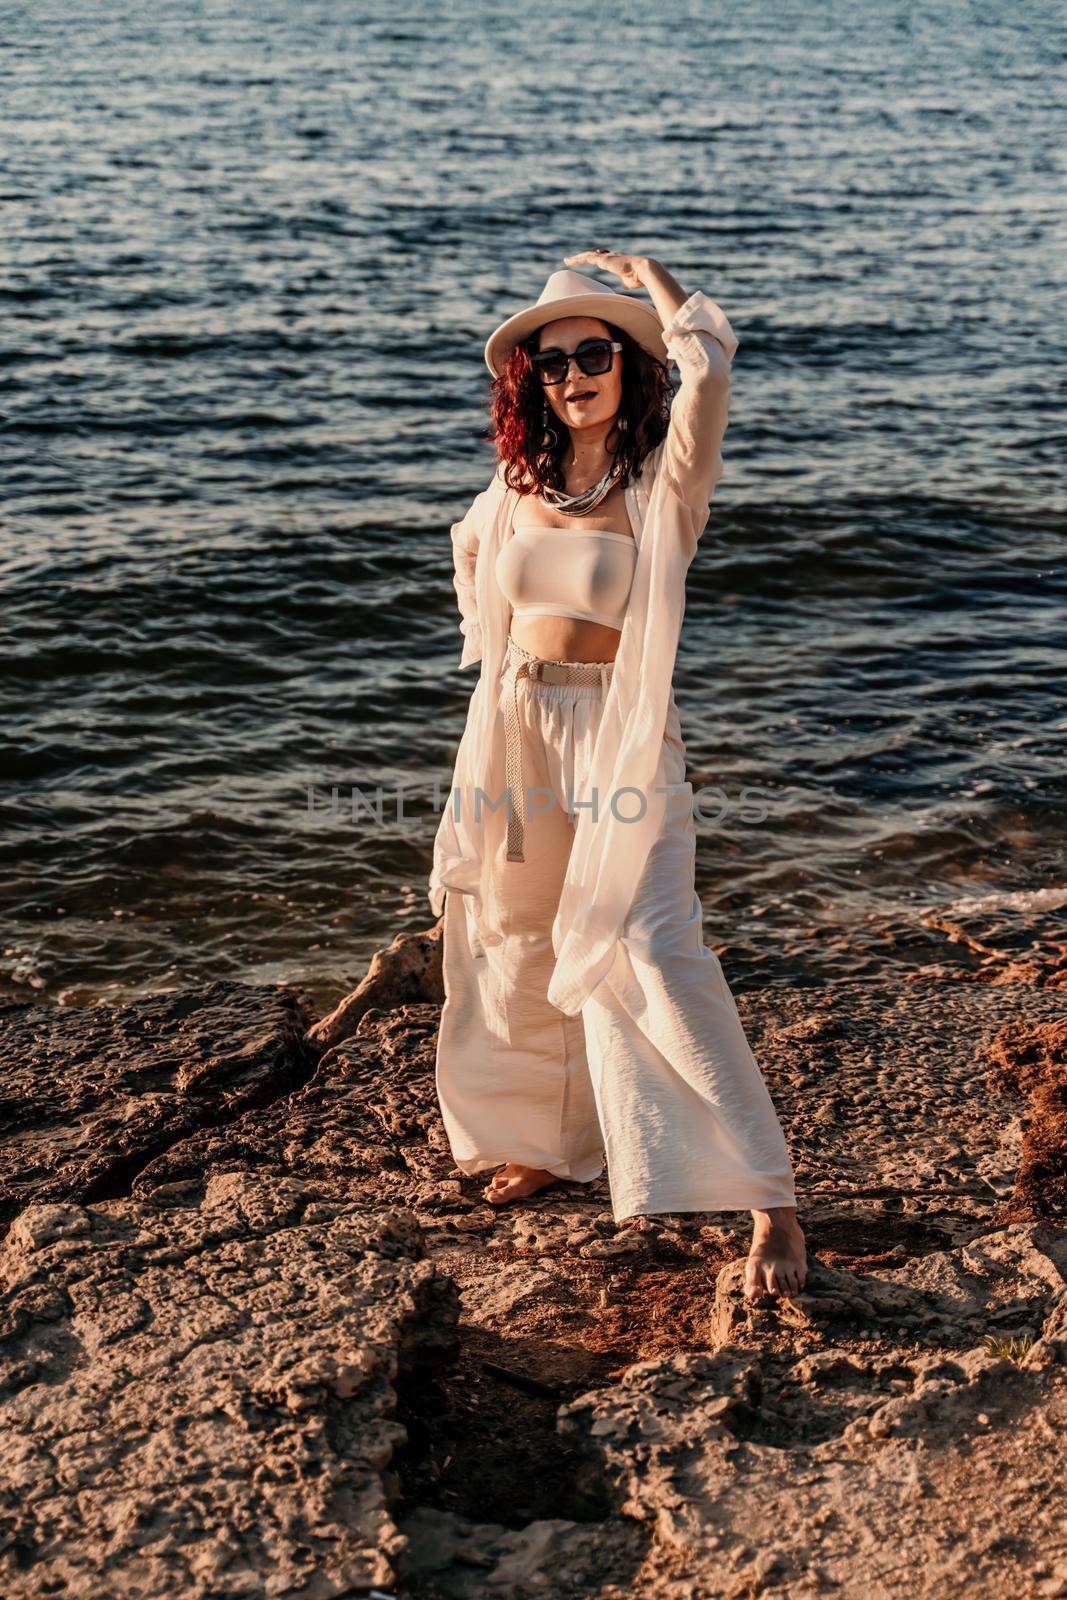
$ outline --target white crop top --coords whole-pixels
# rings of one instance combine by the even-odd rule
[[[593,621],[621,631],[638,554],[634,538],[605,530],[553,528],[528,525],[516,527],[497,557],[496,570],[497,582],[511,605],[514,616],[555,615]]]

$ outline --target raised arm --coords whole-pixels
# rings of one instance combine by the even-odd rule
[[[661,465],[673,491],[692,512],[696,538],[706,524],[711,498],[723,470],[721,446],[728,419],[731,362],[738,342],[722,309],[699,289],[690,295],[662,264],[647,256],[598,249],[563,258],[568,265],[593,265],[618,274],[626,288],[645,287],[660,318],[668,359],[677,362],[681,384],[672,402],[669,429],[662,446]]]
[[[722,309],[699,289],[689,296],[662,330],[668,355],[679,367],[680,384],[672,402],[668,432],[664,444],[660,470],[667,473],[670,487],[698,519],[697,535],[705,526],[713,493],[724,469],[721,448],[728,421],[732,357],[738,342]]]

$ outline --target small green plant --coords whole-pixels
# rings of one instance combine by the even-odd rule
[[[992,1334],[983,1337],[982,1344],[994,1354],[1000,1357],[1017,1363],[1021,1362],[1031,1348],[1034,1342],[1032,1336],[1028,1336],[1006,1338]]]

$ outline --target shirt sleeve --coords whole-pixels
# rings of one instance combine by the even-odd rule
[[[477,512],[480,503],[477,499],[464,517],[451,525],[451,534],[454,575],[453,579],[460,615],[459,626],[463,641],[459,669],[480,662],[482,654],[482,633],[477,609],[475,575],[479,541]]]
[[[686,300],[662,330],[668,356],[679,368],[680,386],[672,402],[668,432],[664,445],[661,469],[666,472],[672,489],[704,527],[710,503],[723,469],[721,446],[728,422],[731,365],[738,343],[724,310],[699,289]]]
[[[460,630],[463,640],[461,655],[458,665],[461,670],[482,660],[483,638],[477,603],[476,575],[478,554],[482,531],[495,512],[501,493],[505,490],[504,463],[499,461],[488,487],[477,495],[465,515],[451,526],[451,539],[454,571],[453,582],[460,614]]]

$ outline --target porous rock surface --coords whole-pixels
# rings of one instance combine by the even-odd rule
[[[0,1061],[4,1070],[0,1104],[0,1226],[31,1201],[72,1198],[86,1201],[126,1193],[130,1177],[149,1156],[208,1122],[217,1122],[285,1091],[305,1074],[307,1057],[301,1040],[311,1021],[306,1000],[291,989],[218,982],[199,990],[156,994],[130,1004],[80,1008],[11,1005],[0,1008]]]
[[[755,1595],[1004,1596],[1067,1594],[1062,1502],[1067,1253],[1056,1178],[1063,1077],[1064,994],[1023,984],[860,983],[739,995],[738,1006],[791,1142],[810,1254],[806,1289],[795,1301],[753,1307],[740,1296],[748,1216],[699,1212],[613,1222],[606,1174],[588,1186],[557,1183],[522,1202],[496,1207],[453,1166],[433,1093],[438,1004],[412,998],[409,962],[395,997],[377,979],[373,1005],[351,1007],[340,1042],[309,1039],[290,1083],[142,1148],[122,1196],[87,1204],[53,1178],[47,1201],[17,1216],[4,1255],[7,1327],[0,1423],[23,1441],[0,1491],[6,1590],[16,1596],[54,1593],[58,1574],[74,1594],[392,1595],[420,1600],[514,1597],[698,1600]],[[187,1349],[181,1305],[201,1331]]]
[[[205,1597],[296,1593],[320,1600],[389,1579],[402,1542],[386,1504],[385,1471],[404,1430],[394,1418],[397,1369],[447,1350],[456,1314],[455,1287],[423,1257],[419,1229],[408,1213],[366,1210],[326,1196],[300,1180],[230,1171],[144,1201],[36,1204],[17,1217],[3,1246],[3,1353],[0,1359],[0,1460],[4,1460],[0,1529],[0,1591],[11,1597],[43,1594]]]
[[[1035,1568],[1046,1567],[1050,1593],[1060,1592],[1047,1561],[1064,1556],[1061,1488],[1067,1463],[1067,1382],[1062,1360],[1063,1289],[1067,1242],[1062,1230],[1019,1225],[942,1255],[933,1274],[901,1269],[872,1279],[815,1267],[803,1295],[776,1314],[742,1302],[739,1265],[725,1267],[717,1283],[718,1326],[724,1341],[708,1353],[674,1355],[632,1365],[617,1385],[581,1396],[561,1409],[557,1425],[585,1448],[590,1471],[606,1473],[615,1487],[619,1512],[641,1520],[703,1580],[688,1590],[684,1581],[665,1592],[740,1596],[748,1594],[1008,1595],[1031,1592]],[[1005,1322],[1046,1335],[1021,1363],[1007,1359],[976,1340]]]

